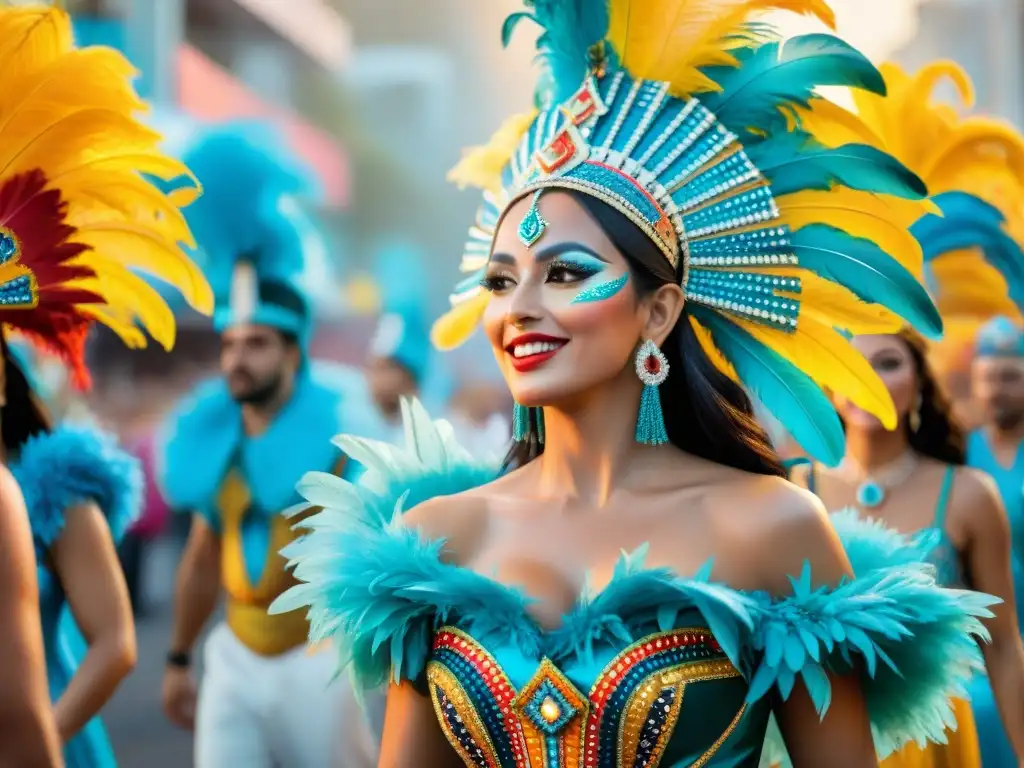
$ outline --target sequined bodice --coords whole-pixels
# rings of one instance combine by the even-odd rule
[[[430,694],[444,732],[467,766],[486,768],[608,768],[757,765],[768,716],[767,704],[760,703],[750,712],[745,704],[747,684],[708,630],[697,622],[673,631],[652,633],[631,642],[594,648],[592,653],[572,653],[558,659],[530,654],[507,644],[491,647],[456,627],[446,626],[435,633],[427,673]]]

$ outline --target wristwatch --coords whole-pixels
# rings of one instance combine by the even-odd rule
[[[169,651],[166,657],[166,662],[167,666],[178,668],[186,668],[190,667],[191,659],[190,653],[186,651]]]

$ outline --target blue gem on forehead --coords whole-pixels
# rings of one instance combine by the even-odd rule
[[[6,263],[17,254],[17,244],[13,237],[7,232],[0,230],[0,264]]]
[[[520,223],[518,227],[517,233],[520,240],[527,248],[532,247],[542,236],[548,223],[544,220],[539,211],[538,204],[541,193],[539,189],[534,196],[530,208]]]

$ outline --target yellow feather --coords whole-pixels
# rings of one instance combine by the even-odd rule
[[[790,267],[772,268],[771,273],[780,277],[798,278],[801,282],[801,292],[797,294],[781,293],[801,301],[801,317],[810,316],[816,320],[842,329],[853,334],[882,334],[898,332],[903,326],[905,321],[881,305],[864,302],[844,286],[821,277],[805,269]]]
[[[22,83],[32,74],[72,49],[73,41],[71,23],[67,14],[56,8],[33,7],[29,8],[3,9],[0,13],[0,91],[7,84]]]
[[[83,314],[103,324],[119,337],[128,349],[141,349],[147,346],[146,336],[134,325],[134,317],[125,318],[112,311],[108,305],[81,305],[76,308]]]
[[[987,263],[978,249],[950,251],[932,261],[932,269],[939,289],[936,304],[943,317],[972,316],[985,320],[1000,314],[1016,314],[1017,310],[1014,303],[1009,297],[1006,281],[996,268]]]
[[[833,148],[850,143],[860,143],[878,147],[882,146],[882,140],[868,124],[856,114],[824,98],[816,98],[811,100],[808,108],[797,107],[795,111],[800,127],[809,133],[823,145]]]
[[[185,299],[200,312],[209,313],[213,311],[213,292],[199,268],[172,242],[139,225],[111,222],[103,224],[91,225],[78,230],[73,240],[89,246],[109,260],[129,268],[141,270],[166,282],[180,290]]]
[[[957,171],[964,172],[964,167],[974,162],[993,159],[1010,169],[1019,179],[1024,177],[1024,140],[1018,132],[1008,124],[977,117],[964,120],[937,143],[922,166],[920,174],[926,180],[933,177],[941,178],[945,174]]]
[[[161,136],[132,118],[107,109],[86,109],[68,115],[49,125],[36,127],[36,131],[28,135],[15,135],[7,131],[0,138],[0,173],[11,175],[38,168],[42,169],[49,180],[86,160],[98,159],[108,154],[116,153],[153,151],[161,140]]]
[[[431,340],[435,347],[441,350],[448,350],[456,348],[465,342],[472,334],[481,320],[490,298],[490,293],[482,290],[478,294],[460,303],[439,318],[434,324],[431,331]]]
[[[887,389],[866,359],[840,334],[829,325],[809,316],[802,315],[795,333],[779,333],[760,324],[744,320],[733,320],[742,328],[767,347],[789,360],[820,386],[840,395],[879,418],[887,429],[895,428],[897,421],[895,407]]]
[[[461,188],[469,186],[487,190],[498,195],[502,190],[501,173],[511,158],[521,139],[535,119],[537,112],[533,112],[512,116],[496,131],[486,145],[467,149],[459,163],[450,171],[447,178]]]
[[[121,54],[111,49],[101,48],[90,48],[71,51],[29,78],[16,90],[0,92],[0,141],[6,142],[17,137],[33,134],[74,112],[89,108],[108,109],[127,115],[148,110],[147,106],[134,92],[130,80],[135,71]]]
[[[182,207],[194,201],[201,192],[201,185],[190,169],[180,161],[157,151],[139,152],[129,149],[122,152],[115,148],[96,157],[85,158],[49,177],[51,185],[66,189],[73,195],[73,190],[89,187],[94,174],[119,172],[131,174],[142,173],[167,181],[183,178],[187,180],[189,186],[179,187],[170,193],[169,197],[176,206]]]
[[[175,340],[175,321],[173,313],[158,292],[144,280],[119,264],[92,253],[84,255],[73,261],[90,267],[96,272],[95,288],[109,305],[114,317],[134,316],[154,340],[166,349],[172,348]]]
[[[684,96],[718,88],[714,83],[699,71],[700,67],[736,64],[727,51],[755,34],[744,26],[757,14],[773,10],[783,10],[816,17],[831,28],[835,25],[834,13],[824,0],[611,0],[609,4],[609,42],[632,77],[668,82],[673,95]]]
[[[692,314],[688,319],[698,341],[704,353],[719,371],[736,383],[740,383],[739,377],[734,368],[721,351],[716,346],[708,329],[701,324]]]
[[[118,221],[143,224],[171,241],[184,243],[190,247],[195,247],[195,242],[181,211],[159,190],[139,176],[120,173],[98,173],[93,175],[93,182],[86,188],[73,190],[63,186],[64,195],[69,204],[68,220],[73,226],[80,227],[105,221]]]
[[[903,200],[841,187],[836,187],[828,191],[809,190],[779,197],[777,201],[784,222],[793,230],[825,221],[853,236],[872,241],[920,279],[923,275],[923,254],[919,242],[909,233],[909,227],[926,212],[920,202]]]

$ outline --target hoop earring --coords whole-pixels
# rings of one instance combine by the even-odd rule
[[[922,405],[922,398],[920,394],[918,394],[915,406],[909,415],[909,424],[911,432],[916,432],[920,429],[921,423],[921,415],[920,413]]]
[[[513,439],[519,443],[528,439],[531,423],[535,426],[539,444],[543,444],[545,439],[543,409],[527,407],[515,402],[513,413]]]
[[[635,369],[638,377],[644,384],[637,421],[635,437],[636,442],[649,445],[660,445],[669,443],[660,398],[659,386],[667,379],[669,372],[669,365],[665,356],[653,341],[647,340],[638,349],[635,360]]]

